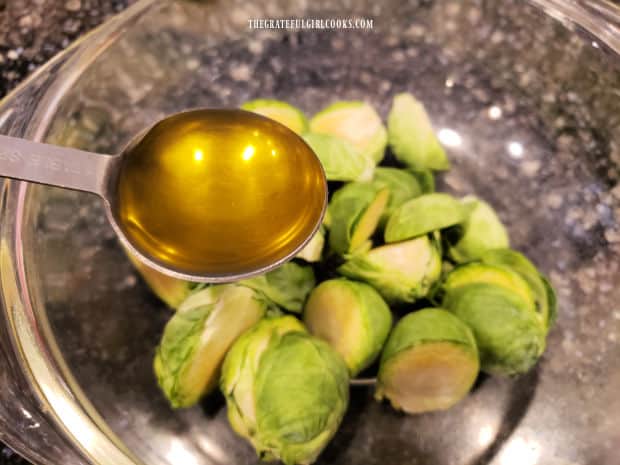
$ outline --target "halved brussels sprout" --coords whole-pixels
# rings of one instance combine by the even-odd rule
[[[291,317],[264,320],[242,336],[234,345],[227,356],[224,364],[220,387],[227,401],[229,421],[234,430],[251,442],[261,460],[280,460],[288,465],[304,465],[313,463],[337,430],[348,404],[348,370],[341,356],[325,342],[306,333],[301,324]]]
[[[387,398],[394,408],[413,414],[446,409],[454,405],[466,396],[476,380],[479,370],[479,358],[476,343],[471,330],[458,318],[446,310],[433,308],[428,308],[408,314],[398,322],[390,335],[382,355],[377,381],[377,388],[375,396],[379,400]]]
[[[473,331],[479,350],[482,370],[491,374],[506,375],[514,375],[524,373],[533,367],[544,351],[546,342],[546,329],[535,310],[518,294],[500,286],[483,283],[477,283],[459,287],[447,295],[443,302],[443,306],[465,322]]]
[[[311,263],[320,261],[321,259],[325,241],[325,228],[322,224],[320,228],[316,233],[311,239],[304,247],[296,256],[296,258],[302,259],[307,262]]]
[[[329,205],[329,210],[331,217],[331,223],[329,239],[330,246],[336,253],[343,254],[352,252],[370,238],[377,226],[388,201],[389,195],[389,189],[380,189],[370,183],[349,183],[334,193]]]
[[[517,294],[529,305],[532,310],[536,310],[536,304],[534,294],[528,283],[517,273],[505,266],[475,262],[459,266],[447,274],[442,286],[443,292],[447,295],[458,290],[460,287],[478,283],[483,283],[497,285]]]
[[[237,282],[240,285],[246,286],[253,289],[266,298],[268,302],[275,304],[291,312],[298,313],[302,312],[304,302],[309,293],[315,285],[315,279],[312,267],[308,266],[303,266],[293,262],[288,262],[267,273]]]
[[[375,167],[375,161],[367,155],[361,152],[350,142],[335,136],[324,134],[307,133],[303,137],[306,142],[312,149],[320,160],[324,170],[327,180],[338,181],[368,181],[372,178]]]
[[[187,296],[195,289],[204,287],[204,285],[183,280],[166,275],[155,270],[144,264],[132,254],[129,250],[125,250],[127,257],[143,279],[156,296],[172,309],[176,309]]]
[[[390,303],[399,302],[412,302],[427,295],[428,291],[439,278],[441,273],[441,255],[437,241],[427,236],[423,236],[415,239],[394,244],[390,244],[359,252],[346,256],[347,261],[337,269],[341,274],[350,278],[366,282],[371,285]]]
[[[308,121],[303,112],[289,103],[273,99],[257,99],[243,103],[241,109],[253,112],[272,119],[282,124],[298,134],[302,134],[307,131]]]
[[[314,133],[334,135],[353,144],[359,152],[378,163],[383,159],[387,141],[387,132],[379,116],[372,106],[367,103],[359,101],[341,101],[330,105],[315,115],[310,121],[310,131]]]
[[[472,196],[468,196],[463,199],[463,202],[473,204],[473,208],[467,219],[462,226],[462,232],[457,242],[449,247],[449,253],[452,259],[458,263],[462,263],[474,260],[479,259],[485,251],[492,249],[509,247],[509,237],[507,231],[495,212],[489,204]]]
[[[392,320],[390,309],[375,289],[366,284],[341,278],[324,281],[311,292],[304,310],[304,321],[310,333],[328,342],[344,359],[349,369],[349,373],[353,377],[373,363],[379,354],[391,328]]]
[[[384,236],[387,243],[396,242],[416,237],[451,226],[465,222],[473,207],[473,204],[463,203],[449,194],[441,193],[431,193],[415,198],[404,203],[394,210],[387,223]]]
[[[209,393],[217,384],[223,360],[232,343],[245,331],[262,318],[266,310],[263,301],[249,288],[232,284],[207,287],[188,296],[179,307],[166,326],[154,360],[154,368],[160,387],[174,408],[187,407],[193,405],[204,395]]]
[[[436,136],[428,115],[423,105],[419,102],[410,93],[402,93],[395,96],[387,121],[388,141],[393,152],[398,160],[415,169],[447,170],[450,166],[448,159],[444,150]]]
[[[407,201],[421,195],[422,190],[416,177],[405,170],[388,167],[377,167],[375,171],[374,178],[372,182],[377,188],[388,188],[390,192],[388,203],[380,221],[384,225],[393,211],[398,207]]]
[[[529,285],[533,291],[537,310],[549,329],[554,323],[557,316],[557,305],[555,293],[545,276],[540,273],[530,260],[526,258],[523,254],[511,249],[506,248],[502,249],[495,249],[484,252],[480,259],[483,263],[506,266],[520,275]]]

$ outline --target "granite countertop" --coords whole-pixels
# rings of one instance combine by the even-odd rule
[[[37,68],[65,48],[81,35],[98,25],[114,14],[124,9],[133,0],[0,0],[0,97],[4,97],[9,92]],[[0,465],[26,465],[30,464],[9,448],[0,444]]]
[[[124,9],[133,0],[0,0],[0,98],[27,77],[31,72],[54,56],[81,35],[100,24],[107,18]]]

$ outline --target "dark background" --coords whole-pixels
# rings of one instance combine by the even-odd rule
[[[100,24],[108,18],[127,7],[133,0],[0,0],[0,98],[3,97],[37,68],[69,45],[81,35]],[[0,442],[0,465],[26,465],[30,464]]]

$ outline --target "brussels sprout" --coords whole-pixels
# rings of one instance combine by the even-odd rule
[[[336,431],[342,419],[348,403],[348,374],[346,365],[338,353],[326,343],[306,333],[300,323],[291,317],[264,320],[242,336],[233,346],[227,356],[223,367],[220,387],[227,400],[229,423],[237,433],[250,441],[262,460],[280,460],[289,465],[303,465],[313,463]]]
[[[509,238],[506,230],[495,212],[489,204],[472,196],[468,196],[463,199],[464,202],[473,204],[473,208],[467,220],[462,224],[462,232],[457,242],[449,248],[449,253],[452,259],[458,263],[462,263],[474,260],[480,258],[485,251],[492,249],[509,247]]]
[[[240,108],[272,119],[282,124],[298,134],[302,134],[307,130],[308,124],[307,118],[302,111],[291,105],[285,102],[273,99],[257,99],[244,103]]]
[[[387,243],[395,242],[412,238],[464,222],[473,208],[472,204],[462,202],[448,194],[440,193],[431,193],[409,200],[394,210],[387,223],[384,236]]]
[[[246,286],[255,290],[265,297],[267,301],[282,307],[290,312],[301,313],[307,296],[315,285],[315,279],[313,269],[309,266],[303,266],[293,262],[287,262],[279,267],[262,275],[240,281],[237,284]]]
[[[491,374],[512,375],[524,373],[532,368],[544,351],[546,342],[546,329],[535,311],[519,294],[497,285],[482,283],[464,285],[449,293],[443,301],[443,306],[469,325],[475,336],[480,354],[482,370]]]
[[[536,304],[534,294],[530,286],[519,274],[504,266],[475,262],[456,267],[455,269],[448,273],[442,286],[443,291],[446,295],[451,293],[457,291],[460,287],[478,283],[485,283],[499,286],[518,295],[524,300],[532,310],[536,310]]]
[[[398,160],[415,169],[447,170],[450,166],[448,159],[444,150],[436,136],[429,118],[424,106],[408,93],[401,93],[394,97],[392,107],[389,114],[387,123],[388,139],[389,144],[394,154]]]
[[[375,167],[375,161],[367,155],[361,152],[350,142],[341,138],[327,134],[306,133],[303,137],[318,157],[324,169],[327,180],[340,181],[368,181],[372,178]]]
[[[207,287],[189,295],[183,302],[166,326],[154,360],[154,368],[160,387],[174,408],[191,406],[216,386],[222,362],[229,348],[239,335],[259,321],[265,313],[265,305],[252,289],[232,284]]]
[[[436,241],[425,236],[416,239],[377,247],[367,251],[355,253],[347,256],[347,261],[337,269],[341,274],[350,278],[366,282],[374,287],[389,302],[412,302],[427,295],[428,291],[439,278],[441,273],[441,254]]]
[[[505,248],[503,249],[495,249],[486,251],[480,258],[483,263],[505,266],[510,268],[521,276],[529,285],[533,292],[537,310],[548,328],[553,325],[557,316],[557,304],[554,290],[550,285],[548,281],[524,255],[512,249]]]
[[[387,398],[394,408],[413,414],[450,408],[466,396],[474,383],[479,371],[479,358],[476,343],[471,330],[454,315],[443,309],[428,308],[407,315],[398,322],[390,335],[382,355],[377,381],[377,390],[375,395],[378,400]]]
[[[314,133],[333,135],[348,141],[361,153],[378,163],[383,159],[387,141],[387,132],[379,116],[370,104],[359,101],[341,101],[330,105],[315,115],[310,121],[310,131]]]
[[[334,193],[329,205],[329,210],[332,222],[330,230],[329,241],[331,249],[340,254],[344,254],[353,251],[371,237],[389,200],[389,189],[380,189],[370,183],[349,183]]]
[[[409,169],[409,171],[417,180],[423,194],[431,193],[435,192],[435,181],[434,176],[432,171],[428,170],[421,170]]]
[[[227,401],[229,422],[236,432],[250,441],[256,447],[252,438],[256,429],[256,423],[255,400],[253,396],[253,386],[255,378],[263,352],[272,339],[279,338],[287,332],[305,332],[306,328],[294,316],[281,316],[267,317],[249,330],[233,344],[224,361],[220,383],[220,388]]]
[[[325,241],[325,227],[322,225],[320,228],[312,238],[296,256],[296,257],[304,260],[309,263],[316,262],[320,261],[321,259]]]
[[[401,169],[386,167],[378,167],[375,171],[374,178],[372,182],[377,188],[388,188],[390,192],[389,199],[385,210],[381,218],[380,223],[384,225],[393,211],[398,207],[407,201],[421,195],[422,191],[417,179],[413,174]]]
[[[391,328],[392,320],[390,309],[375,289],[366,284],[341,278],[324,281],[311,292],[304,310],[304,321],[310,333],[328,342],[344,358],[351,376],[355,376],[374,362],[381,350]]]
[[[155,270],[144,264],[132,254],[129,250],[125,250],[127,257],[146,283],[156,296],[172,309],[176,309],[185,298],[195,289],[204,287],[204,285],[183,280],[166,275]]]

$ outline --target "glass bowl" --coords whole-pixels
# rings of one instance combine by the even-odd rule
[[[466,400],[447,412],[406,416],[372,400],[372,387],[355,387],[343,427],[319,459],[318,464],[548,465],[617,464],[620,439],[620,160],[620,14],[614,5],[598,1],[573,2],[554,0],[341,1],[201,2],[143,0],[89,35],[44,67],[6,99],[0,109],[0,128],[3,133],[101,152],[117,152],[136,132],[168,114],[193,107],[234,107],[251,98],[273,97],[292,102],[310,114],[336,99],[366,99],[385,117],[393,94],[409,90],[425,103],[454,166],[440,178],[441,187],[457,194],[475,193],[491,201],[508,227],[515,247],[532,257],[559,290],[560,316],[542,360],[530,374],[512,379],[482,377]],[[2,311],[0,321],[0,437],[37,464],[245,465],[258,463],[253,450],[228,427],[221,397],[213,395],[192,409],[173,411],[159,392],[151,367],[154,349],[170,311],[152,295],[133,270],[105,219],[99,199],[84,194],[5,180],[0,203],[0,275]],[[249,28],[249,18],[373,18],[373,29],[258,30]]]

